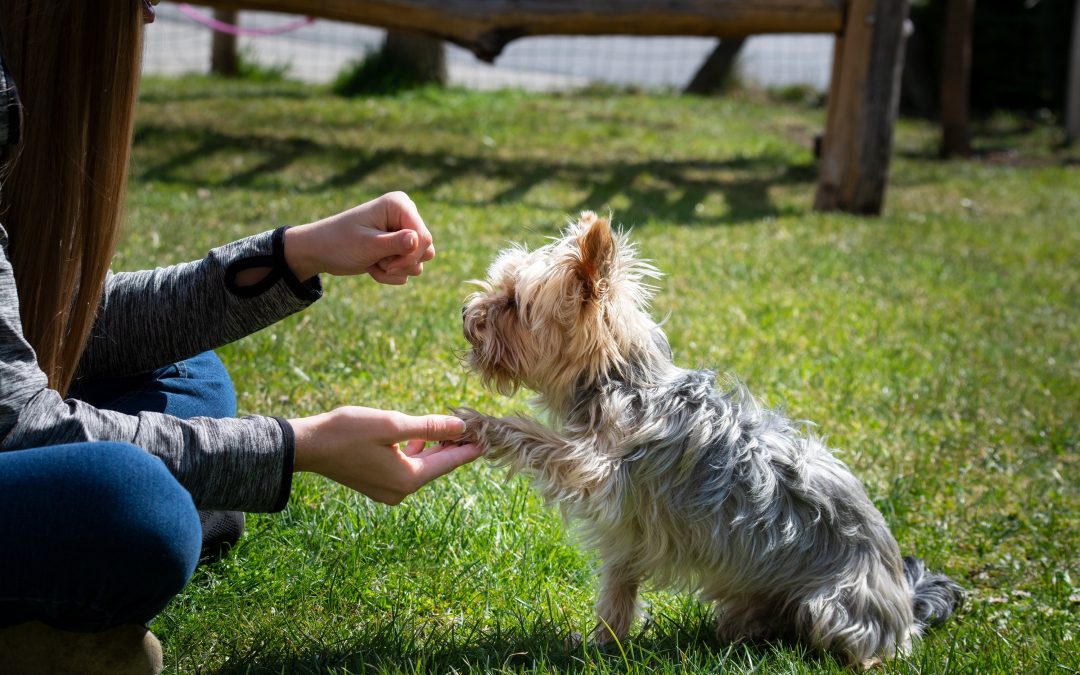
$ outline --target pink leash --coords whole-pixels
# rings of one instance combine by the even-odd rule
[[[277,35],[293,31],[315,22],[315,17],[308,16],[277,27],[265,29],[250,29],[222,22],[195,9],[189,3],[178,3],[179,10],[189,18],[207,27],[220,32],[236,36],[255,37]]]

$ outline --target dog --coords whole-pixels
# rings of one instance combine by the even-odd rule
[[[946,576],[929,572],[920,559],[900,556],[898,545],[858,479],[806,428],[759,404],[740,384],[727,391],[718,389],[714,372],[676,367],[666,336],[647,311],[659,270],[638,256],[626,233],[613,231],[608,220],[587,211],[556,240],[534,251],[516,245],[500,253],[462,310],[464,335],[471,346],[464,359],[489,387],[507,395],[522,387],[534,390],[554,429],[523,416],[493,418],[463,407],[454,411],[467,422],[466,440],[480,444],[493,462],[531,477],[547,501],[558,504],[567,518],[580,524],[585,543],[597,549],[602,560],[593,644],[601,647],[626,638],[637,613],[641,584],[693,590],[716,607],[717,635],[723,642],[793,639],[834,655],[853,667],[869,667],[906,651],[926,627],[942,623],[963,601],[962,588]]]

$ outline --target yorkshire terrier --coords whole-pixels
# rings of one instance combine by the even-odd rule
[[[740,386],[721,392],[713,372],[674,366],[667,338],[647,312],[658,270],[637,256],[625,233],[613,232],[607,219],[585,211],[562,237],[534,251],[515,246],[502,252],[463,309],[464,335],[471,345],[467,362],[493,389],[509,395],[521,385],[538,393],[537,403],[549,413],[554,429],[522,416],[493,418],[467,408],[454,411],[467,422],[467,439],[485,446],[488,459],[533,478],[546,500],[561,505],[565,516],[580,523],[586,542],[598,549],[602,562],[596,626],[590,641],[599,646],[625,639],[638,610],[638,590],[646,580],[659,587],[690,588],[716,607],[718,636],[722,641],[793,639],[833,654],[854,667],[867,667],[905,652],[926,627],[942,623],[962,602],[962,588],[943,575],[928,572],[920,558],[901,557],[897,543],[859,481],[817,438],[776,411],[764,408]]]

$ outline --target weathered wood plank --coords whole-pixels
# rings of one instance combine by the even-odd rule
[[[840,62],[834,65],[815,205],[818,210],[842,210],[856,213],[879,214],[882,209],[892,147],[894,125],[898,110],[900,77],[906,36],[905,28],[909,7],[907,0],[852,0],[845,28],[835,53]]]
[[[276,11],[365,24],[391,29],[424,33],[456,43],[470,49],[480,58],[491,61],[514,39],[531,35],[595,35],[604,34],[704,36],[730,38],[766,33],[835,33],[842,30],[845,0],[631,0],[607,0],[603,2],[583,2],[579,0],[323,0],[317,3],[306,0],[200,0],[201,4],[227,9]]]

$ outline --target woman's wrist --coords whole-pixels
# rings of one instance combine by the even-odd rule
[[[299,280],[305,281],[323,272],[317,254],[319,249],[315,242],[318,236],[317,224],[313,223],[289,228],[284,232],[284,253],[286,262],[293,273]]]
[[[309,417],[291,419],[287,421],[293,429],[294,437],[294,457],[293,472],[318,472],[317,467],[319,463],[317,456],[320,445],[317,441],[318,429],[320,425],[331,412]]]

